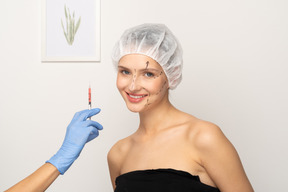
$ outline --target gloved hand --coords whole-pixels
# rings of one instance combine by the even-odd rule
[[[52,157],[45,163],[50,163],[54,165],[59,171],[63,175],[73,163],[77,159],[86,143],[96,138],[99,134],[98,130],[102,130],[103,129],[102,125],[95,121],[87,120],[88,118],[97,114],[101,111],[98,107],[90,110],[84,110],[76,113],[73,118],[71,122],[67,128],[65,138],[63,143],[61,147],[57,153]]]

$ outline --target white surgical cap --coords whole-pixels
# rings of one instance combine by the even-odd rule
[[[126,55],[131,54],[140,54],[148,56],[153,59],[161,65],[168,79],[170,89],[175,89],[181,81],[182,77],[182,67],[183,63],[182,56],[182,49],[180,44],[176,38],[172,33],[165,25],[161,24],[141,24],[143,25],[136,26],[126,30],[123,34],[120,39],[116,44],[113,50],[112,55],[112,60],[114,65],[118,68],[118,63],[121,58]]]

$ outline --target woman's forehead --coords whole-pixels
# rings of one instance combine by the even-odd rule
[[[128,68],[132,68],[137,69],[137,68],[141,69],[146,68],[146,69],[150,68],[154,68],[160,70],[162,70],[162,67],[153,59],[152,58],[145,55],[139,54],[128,54],[130,55],[126,55],[121,58],[118,64],[118,66],[120,66]]]

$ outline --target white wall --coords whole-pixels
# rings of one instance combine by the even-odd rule
[[[275,191],[288,191],[287,181],[288,161],[287,149],[288,81],[287,75],[288,65],[288,0],[244,0],[240,1],[218,0],[195,1],[181,0],[176,1],[158,0],[102,0],[101,29],[101,55],[102,59],[100,63],[41,63],[40,53],[41,41],[40,0],[1,0],[0,5],[0,147],[1,154],[0,163],[0,192],[8,188],[31,173],[53,155],[61,145],[66,128],[74,113],[87,107],[87,87],[90,80],[93,88],[93,105],[102,108],[102,112],[95,119],[105,126],[99,137],[87,145],[79,158],[65,175],[60,177],[47,191],[84,191],[112,192],[106,159],[106,155],[109,149],[117,140],[126,136],[136,129],[138,123],[137,114],[129,113],[115,87],[116,78],[110,59],[111,48],[126,28],[146,22],[158,22],[165,23],[179,39],[184,49],[184,76],[182,84],[175,90],[171,92],[171,99],[175,106],[198,117],[218,124],[238,150],[246,171],[256,191],[266,192]]]

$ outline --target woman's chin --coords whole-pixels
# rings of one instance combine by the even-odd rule
[[[132,112],[137,113],[141,112],[145,110],[143,106],[132,106],[128,104],[126,105],[129,111],[130,110]]]
[[[127,106],[128,109],[132,112],[137,113],[142,111],[139,109]]]

